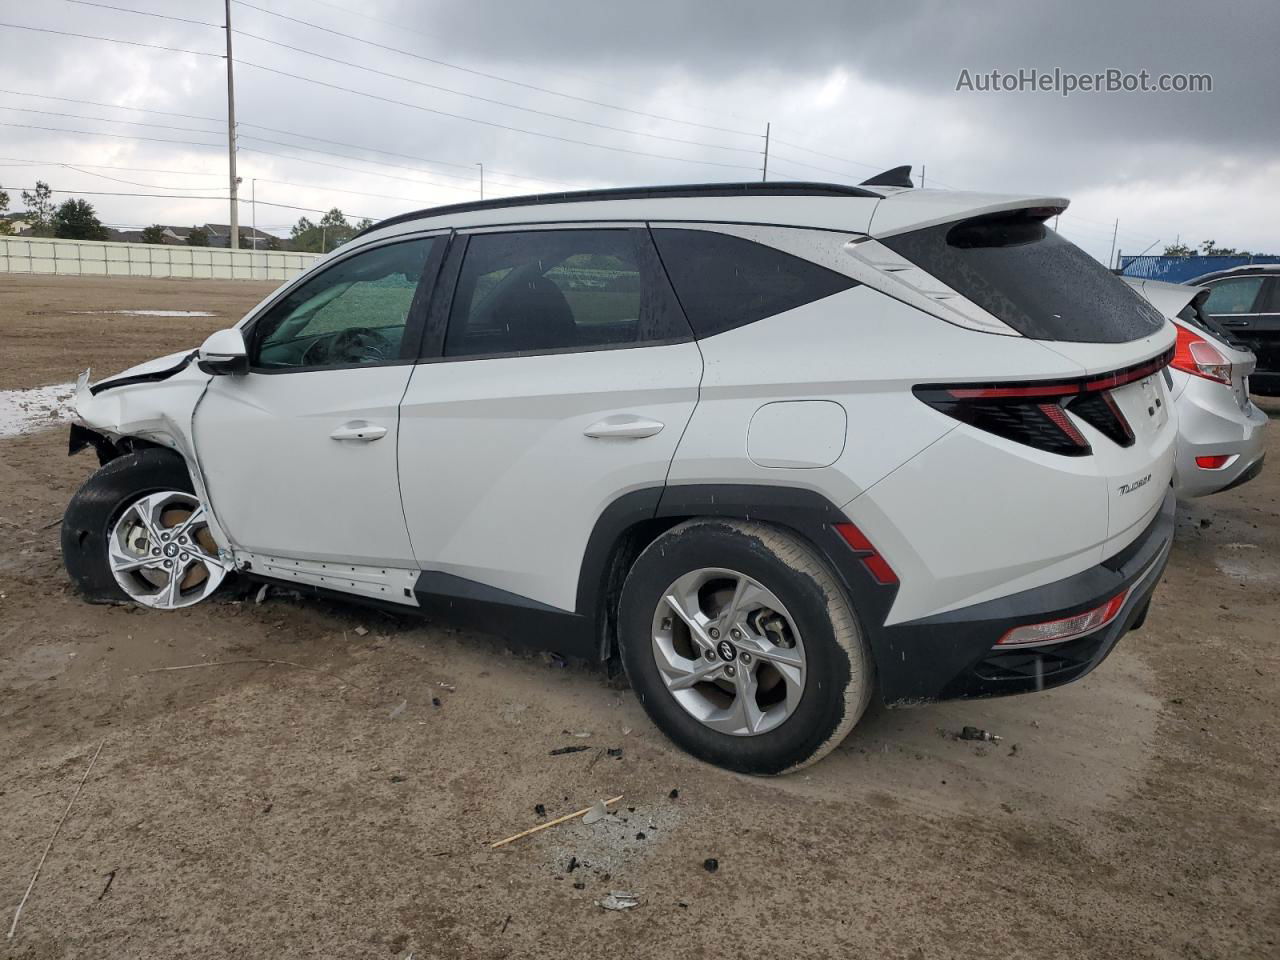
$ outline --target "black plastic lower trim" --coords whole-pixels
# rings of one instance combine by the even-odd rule
[[[877,664],[882,698],[891,705],[950,699],[1006,695],[1050,688],[1079,679],[1100,664],[1127,630],[1141,622],[1164,569],[1172,543],[1174,523],[1174,496],[1170,489],[1149,527],[1131,544],[1113,558],[1064,580],[951,612],[882,628]],[[993,649],[997,640],[1011,627],[1071,616],[1092,609],[1141,580],[1114,621],[1095,633],[1059,644],[1033,648]]]

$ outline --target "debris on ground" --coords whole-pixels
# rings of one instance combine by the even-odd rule
[[[710,873],[715,873],[719,867],[718,859],[714,858],[707,858],[703,864],[705,870]]]
[[[390,711],[388,718],[394,720],[403,714],[407,708],[407,699],[404,700]]]
[[[596,901],[596,905],[607,910],[622,910],[634,908],[639,904],[638,898],[631,893],[620,891],[614,891],[602,899]]]
[[[356,627],[353,632],[358,636],[362,637],[366,636],[369,632],[367,628],[361,625]]]
[[[679,796],[679,790],[673,788],[669,794],[669,799],[677,799]]]
[[[516,834],[490,844],[490,849],[495,849],[527,836],[580,817],[586,822],[594,822],[604,816],[608,806],[615,804],[622,799],[622,794],[606,800],[599,800],[593,805],[528,829]],[[598,809],[600,815],[588,821],[588,815],[595,813]]]
[[[971,726],[965,726],[955,738],[967,741],[998,742],[1003,738],[986,730]]]
[[[456,692],[456,686],[452,684],[445,682],[441,681],[436,684],[439,688],[441,688],[451,693]]]
[[[607,813],[605,806],[604,801],[598,801],[583,815],[583,823],[589,825],[593,824],[604,818]]]
[[[546,816],[545,804],[539,803],[535,804],[534,811],[537,816],[544,817]]]
[[[566,868],[566,873],[572,873],[578,868],[579,862],[576,856],[571,856]]]
[[[442,701],[437,697],[432,697],[431,702],[433,707],[438,707],[442,706]]]
[[[607,755],[612,758],[621,758],[623,754],[623,749],[619,747],[620,748],[607,748]]]
[[[542,653],[542,660],[549,666],[563,669],[567,667],[568,663],[565,657],[555,652],[547,651]]]
[[[576,745],[571,745],[552,749],[549,753],[550,756],[559,756],[586,751],[591,748],[586,746]]]
[[[269,585],[264,583],[261,587],[256,596],[255,603],[260,604],[264,601],[268,594],[269,590]]]

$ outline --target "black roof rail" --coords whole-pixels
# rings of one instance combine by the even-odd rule
[[[881,198],[881,194],[859,187],[828,183],[791,181],[770,182],[753,181],[745,182],[682,184],[639,187],[621,187],[546,193],[458,203],[423,209],[394,216],[375,223],[354,236],[358,237],[388,226],[423,218],[483,210],[568,203],[612,200],[749,196],[815,196]]]
[[[902,165],[885,171],[869,179],[862,182],[861,186],[875,186],[912,188],[914,185],[910,177],[912,167],[908,165]]]

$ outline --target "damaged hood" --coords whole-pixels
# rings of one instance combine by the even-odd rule
[[[150,382],[166,379],[186,367],[195,356],[196,350],[179,352],[144,362],[110,377],[90,387],[90,391],[94,394],[115,387],[137,383]]]

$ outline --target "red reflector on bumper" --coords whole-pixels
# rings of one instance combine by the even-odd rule
[[[1035,645],[1060,642],[1090,633],[1107,625],[1119,614],[1129,594],[1128,589],[1099,606],[1071,617],[1011,628],[997,642],[997,646]]]
[[[834,524],[834,528],[851,548],[857,553],[864,567],[881,586],[895,585],[899,584],[899,579],[891,567],[861,531],[853,523]]]
[[[1195,459],[1197,466],[1204,469],[1214,470],[1223,468],[1233,459],[1232,455],[1208,455],[1206,456],[1197,456]]]

